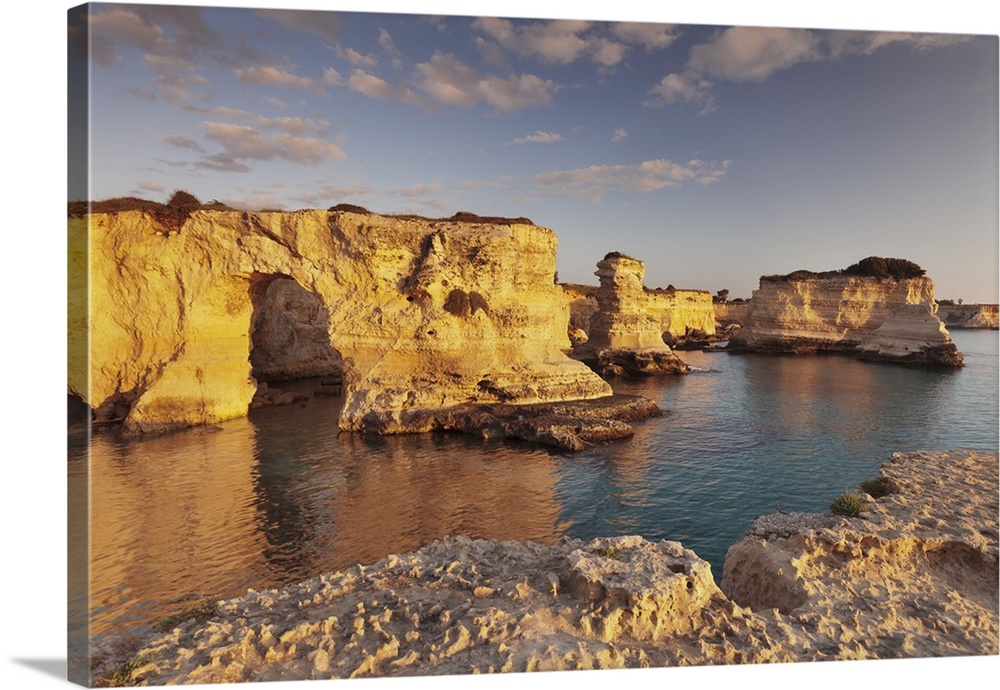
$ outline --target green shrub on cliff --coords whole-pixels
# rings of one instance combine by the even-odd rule
[[[891,493],[892,489],[889,480],[883,476],[863,481],[859,484],[858,488],[875,498],[881,498]]]
[[[844,269],[817,272],[806,270],[799,270],[786,274],[781,274],[761,276],[761,281],[770,282],[785,282],[819,278],[831,278],[840,276],[869,277],[884,279],[890,278],[899,280],[925,276],[926,271],[914,262],[904,259],[870,256]]]
[[[850,517],[856,516],[862,512],[867,504],[867,499],[862,495],[858,493],[844,493],[834,499],[830,506],[830,511],[835,514]]]

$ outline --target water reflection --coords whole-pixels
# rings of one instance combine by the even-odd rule
[[[280,586],[359,561],[370,564],[390,553],[408,551],[449,534],[550,543],[564,534],[585,538],[615,534],[639,534],[649,539],[679,539],[720,570],[726,549],[741,536],[755,515],[773,511],[776,502],[786,510],[825,510],[832,496],[874,474],[890,452],[926,448],[997,448],[997,336],[986,333],[965,347],[967,367],[959,372],[936,372],[869,364],[838,357],[777,358],[684,352],[685,360],[702,370],[683,377],[616,384],[616,390],[641,394],[656,400],[667,415],[637,424],[635,437],[570,456],[519,443],[490,442],[459,435],[435,434],[373,438],[337,432],[338,399],[312,398],[300,405],[252,411],[248,418],[128,444],[102,434],[91,441],[90,602],[93,634],[149,624],[205,596],[235,597],[248,589]],[[87,457],[82,448],[70,458],[71,491],[85,486]]]

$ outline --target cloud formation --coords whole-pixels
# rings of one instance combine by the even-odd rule
[[[418,88],[433,100],[442,104],[469,108],[484,102],[502,112],[512,113],[525,108],[542,106],[550,103],[552,94],[556,86],[554,82],[530,74],[514,75],[504,78],[493,75],[480,76],[476,70],[452,54],[435,51],[430,61],[418,64],[414,72]]]
[[[676,27],[672,25],[626,22],[608,24],[576,20],[548,20],[513,21],[499,18],[478,18],[472,22],[472,29],[488,36],[490,40],[477,38],[476,43],[486,59],[495,64],[502,64],[503,58],[499,49],[520,57],[533,58],[550,65],[567,65],[585,57],[602,68],[610,68],[622,63],[631,47],[639,46],[648,52],[668,47],[678,35]]]
[[[545,132],[540,130],[532,134],[516,138],[506,144],[513,145],[529,143],[550,143],[562,141],[563,137],[559,133]]]
[[[837,59],[852,55],[868,55],[885,46],[896,43],[910,44],[916,50],[927,50],[964,41],[969,37],[938,34],[844,31],[820,31],[782,28],[731,27],[717,32],[705,42],[695,45],[690,51],[687,63],[681,72],[667,74],[650,91],[646,105],[659,105],[681,102],[701,105],[701,113],[711,112],[716,107],[712,89],[716,83],[727,81],[761,81],[775,73],[802,63]]]
[[[249,161],[269,161],[279,159],[313,167],[327,161],[336,161],[345,157],[343,152],[337,145],[312,137],[298,136],[287,131],[265,136],[249,125],[208,121],[202,123],[206,139],[222,147],[222,152],[208,156],[195,165],[219,171],[242,172],[250,170]]]
[[[549,197],[576,196],[598,201],[609,191],[632,192],[648,192],[670,187],[676,187],[688,182],[706,185],[719,181],[726,173],[731,165],[731,161],[727,160],[720,163],[710,163],[694,159],[682,164],[661,158],[634,164],[604,165],[594,165],[584,168],[539,173],[532,178],[532,185],[540,189]]]

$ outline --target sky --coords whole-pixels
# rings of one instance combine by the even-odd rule
[[[730,297],[749,297],[762,274],[843,268],[870,254],[915,260],[936,281],[939,298],[997,302],[997,37],[962,34],[537,19],[273,9],[94,4],[90,15],[91,147],[90,189],[71,187],[71,195],[96,199],[133,195],[164,202],[178,188],[243,209],[327,208],[338,203],[355,203],[374,211],[444,217],[461,210],[485,215],[524,216],[557,232],[559,280],[594,284],[595,263],[613,249],[646,261],[648,286],[730,291]]]

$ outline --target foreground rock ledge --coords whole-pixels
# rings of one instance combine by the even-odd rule
[[[662,412],[653,401],[637,395],[615,394],[591,400],[528,404],[472,403],[435,410],[410,410],[400,413],[373,411],[362,418],[362,429],[367,432],[382,434],[439,431],[458,431],[487,439],[498,438],[523,440],[570,451],[581,451],[595,443],[626,438],[634,435],[634,429],[628,422],[661,416]]]
[[[997,452],[965,452],[899,454],[881,470],[894,491],[856,518],[786,513],[758,519],[727,557],[723,590],[716,586],[707,563],[675,541],[649,542],[637,536],[602,538],[587,542],[565,538],[552,545],[445,538],[414,552],[322,575],[286,589],[258,592],[220,603],[214,616],[204,623],[187,622],[145,644],[127,663],[95,649],[96,677],[122,672],[127,684],[197,683],[733,663],[994,654],[998,653],[997,547]]]

